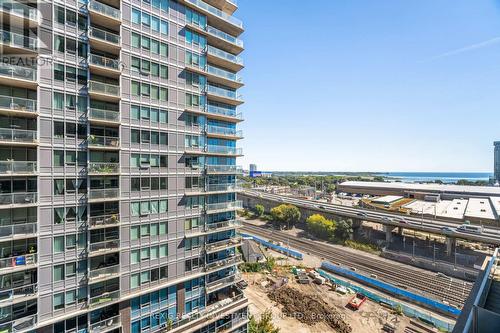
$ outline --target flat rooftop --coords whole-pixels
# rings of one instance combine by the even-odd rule
[[[403,199],[403,197],[402,196],[386,195],[388,196],[383,196],[373,199],[372,202],[375,203],[388,204],[392,203],[401,199]]]
[[[492,207],[490,203],[490,198],[469,198],[467,208],[464,215],[467,219],[467,217],[479,219],[495,219],[495,215],[493,211]]]
[[[423,192],[448,193],[470,195],[493,196],[500,196],[500,187],[488,186],[471,186],[461,185],[439,184],[423,184],[413,183],[391,182],[375,182],[353,181],[347,181],[339,184],[339,189],[343,191],[349,192],[346,187],[362,189],[362,188],[375,190],[378,189],[410,191]]]

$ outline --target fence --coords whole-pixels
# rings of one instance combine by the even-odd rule
[[[304,256],[300,253],[284,247],[271,243],[260,238],[252,235],[245,234],[241,234],[241,236],[245,237],[249,237],[251,238],[258,243],[266,247],[274,250],[281,253],[296,259],[302,260]]]

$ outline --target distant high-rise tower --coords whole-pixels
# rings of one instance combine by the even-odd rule
[[[249,167],[249,171],[252,172],[257,171],[257,165],[255,164],[250,164]]]
[[[500,183],[500,141],[495,141],[494,144],[494,179],[493,183]]]

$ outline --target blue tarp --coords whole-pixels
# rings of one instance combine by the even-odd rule
[[[255,236],[241,233],[242,238],[243,237],[248,237],[261,244],[264,246],[291,257],[301,260],[303,259],[303,255],[300,253],[284,247],[271,243],[260,238]]]

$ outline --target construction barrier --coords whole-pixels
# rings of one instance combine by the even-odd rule
[[[266,247],[286,255],[293,258],[301,260],[303,259],[303,255],[300,253],[296,251],[271,243],[260,238],[255,236],[241,233],[242,238],[243,237],[250,238],[257,242],[258,243]]]
[[[397,302],[369,291],[362,287],[354,285],[347,281],[342,280],[331,275],[321,269],[317,269],[318,273],[325,278],[338,285],[341,285],[351,289],[355,292],[362,293],[370,299],[376,302],[390,307],[395,310],[399,308],[406,316],[418,319],[437,328],[447,332],[452,332],[454,325],[448,322],[443,321],[429,314],[426,314],[405,304]],[[322,268],[335,272],[335,270],[330,268],[331,263],[322,263]],[[450,307],[452,308],[455,316],[456,312],[460,313],[460,310]],[[333,266],[336,270],[340,267]],[[350,271],[345,270],[348,272],[355,273]],[[431,300],[427,299],[429,301],[436,302]],[[398,289],[394,287],[390,286],[393,288]]]

